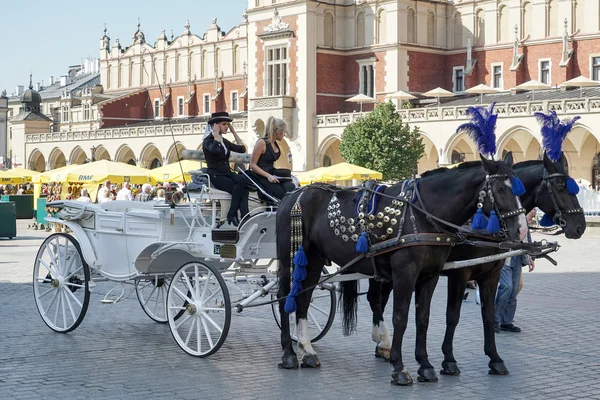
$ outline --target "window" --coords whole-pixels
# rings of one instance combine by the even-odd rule
[[[433,12],[429,11],[427,14],[427,44],[431,46],[435,45],[435,31],[436,33],[435,24],[435,16]]]
[[[334,19],[331,13],[327,12],[324,16],[324,47],[334,47]]]
[[[203,113],[206,114],[210,114],[210,103],[211,99],[210,98],[210,94],[204,94],[203,97]]]
[[[233,91],[232,93],[231,91],[231,111],[233,112],[238,111],[238,93],[237,91]]]
[[[178,107],[178,116],[183,116],[185,115],[184,108],[184,98],[182,97],[178,97],[177,101]]]
[[[69,116],[68,107],[64,106],[62,112],[62,122],[69,122]]]
[[[591,76],[593,80],[600,80],[600,56],[596,57],[592,57],[591,62],[591,67],[592,71],[591,72]]]
[[[508,6],[504,5],[499,9],[498,14],[498,20],[497,24],[498,34],[498,42],[506,42],[510,41],[510,23],[508,11]]]
[[[407,32],[407,42],[410,43],[416,43],[416,36],[415,31],[416,27],[415,18],[416,20],[416,15],[413,9],[409,8],[407,14],[407,26],[406,24]]]
[[[160,101],[159,99],[155,99],[154,102],[154,117],[156,118],[160,118]]]
[[[464,67],[453,67],[453,92],[458,93],[463,92],[464,90]]]
[[[90,106],[91,105],[85,104],[83,106],[83,120],[86,121],[90,120]]]
[[[287,47],[278,47],[274,48],[269,48],[267,52],[267,96],[285,96],[287,93]]]
[[[359,93],[363,94],[370,97],[374,98],[375,92],[374,62],[377,61],[374,59],[369,59],[365,60],[359,60]]]
[[[356,47],[364,47],[365,45],[365,36],[366,32],[365,27],[365,15],[362,11],[357,15],[356,24]]]
[[[386,42],[386,33],[387,25],[386,27],[387,14],[385,9],[382,9],[378,12],[377,17],[377,43],[380,44],[385,44]]]
[[[546,84],[550,85],[551,83],[551,69],[550,60],[540,60],[539,63],[539,81]]]
[[[492,87],[495,88],[499,89],[503,89],[502,67],[502,64],[492,64]]]

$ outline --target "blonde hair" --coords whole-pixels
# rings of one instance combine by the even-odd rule
[[[165,190],[163,189],[159,189],[157,192],[157,197],[165,197]]]
[[[287,131],[287,124],[284,120],[277,118],[273,117],[269,117],[266,124],[265,128],[265,132],[263,137],[267,142],[272,143],[274,142],[274,137],[277,130],[285,132]]]

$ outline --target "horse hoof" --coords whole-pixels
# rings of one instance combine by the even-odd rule
[[[420,368],[418,371],[419,376],[417,378],[419,382],[437,382],[438,378],[434,369],[435,368]]]
[[[406,369],[401,370],[403,371],[398,372],[394,371],[392,374],[392,379],[391,383],[395,385],[402,386],[408,386],[413,384],[413,380],[412,378]]]
[[[292,355],[286,355],[282,356],[282,363],[278,364],[279,369],[297,369],[299,365],[297,356],[294,354]]]
[[[499,362],[493,363],[491,361],[489,364],[489,368],[488,374],[493,375],[507,375],[510,373],[509,372],[505,365],[503,361]]]
[[[375,357],[377,358],[381,358],[386,361],[390,361],[391,353],[391,349],[387,349],[376,346]]]
[[[457,376],[461,373],[456,362],[448,362],[444,361],[442,364],[442,370],[440,370],[440,374],[443,375]]]
[[[315,355],[305,355],[303,358],[301,366],[303,368],[317,368],[321,365],[319,360],[317,356]]]

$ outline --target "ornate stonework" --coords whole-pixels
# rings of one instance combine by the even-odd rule
[[[283,22],[279,13],[277,9],[275,7],[274,11],[274,15],[273,15],[271,24],[264,28],[264,32],[266,33],[270,33],[277,32],[289,29],[289,25],[287,23]]]

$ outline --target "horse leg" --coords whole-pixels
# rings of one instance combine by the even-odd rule
[[[415,315],[416,323],[416,342],[415,355],[416,361],[420,364],[418,382],[437,382],[438,378],[434,368],[428,360],[427,345],[427,334],[429,322],[431,300],[440,275],[436,274],[417,283],[415,293],[415,303],[416,311]]]
[[[415,262],[403,257],[396,262],[392,262],[393,289],[394,293],[393,302],[393,315],[392,320],[394,328],[390,360],[393,366],[392,380],[391,383],[402,386],[411,385],[414,381],[403,364],[402,353],[402,346],[403,338],[407,325],[409,311],[413,288],[416,280],[416,274],[417,266]],[[403,266],[395,268],[393,266]]]
[[[291,285],[291,273],[290,269],[291,261],[289,251],[290,250],[279,252],[278,268],[279,270],[279,286],[277,295],[280,300],[279,303],[279,307],[281,326],[281,344],[283,352],[282,361],[278,366],[279,368],[286,369],[296,369],[299,365],[297,356],[293,348],[293,342],[291,337],[289,315],[284,309],[286,298],[290,291]]]
[[[460,370],[453,354],[453,340],[456,328],[460,319],[461,308],[466,287],[470,273],[470,268],[462,268],[461,270],[448,271],[448,286],[447,301],[446,324],[446,328],[444,340],[442,345],[442,349],[444,356],[444,360],[442,363],[442,369],[439,374],[446,375],[451,375],[455,376],[460,375]]]
[[[390,333],[384,321],[383,312],[387,303],[391,291],[393,287],[392,283],[388,282],[382,283],[370,278],[369,283],[369,288],[367,296],[373,315],[372,339],[376,344],[375,357],[382,358],[386,361],[390,361],[391,341]]]
[[[481,310],[484,330],[484,346],[485,354],[490,358],[489,367],[489,374],[494,375],[507,375],[509,372],[500,356],[497,352],[495,341],[495,333],[494,329],[495,317],[495,308],[494,304],[501,267],[496,269],[498,270],[486,279],[478,280],[480,291],[482,306]]]
[[[315,351],[312,346],[310,338],[308,319],[311,316],[309,311],[313,290],[312,289],[297,296],[296,301],[296,318],[298,337],[298,345],[301,353],[302,361],[301,368],[315,368],[320,367],[320,362]],[[307,277],[302,283],[303,288],[308,288],[317,284],[320,278],[324,263],[319,257],[313,257],[309,256],[307,268]]]

